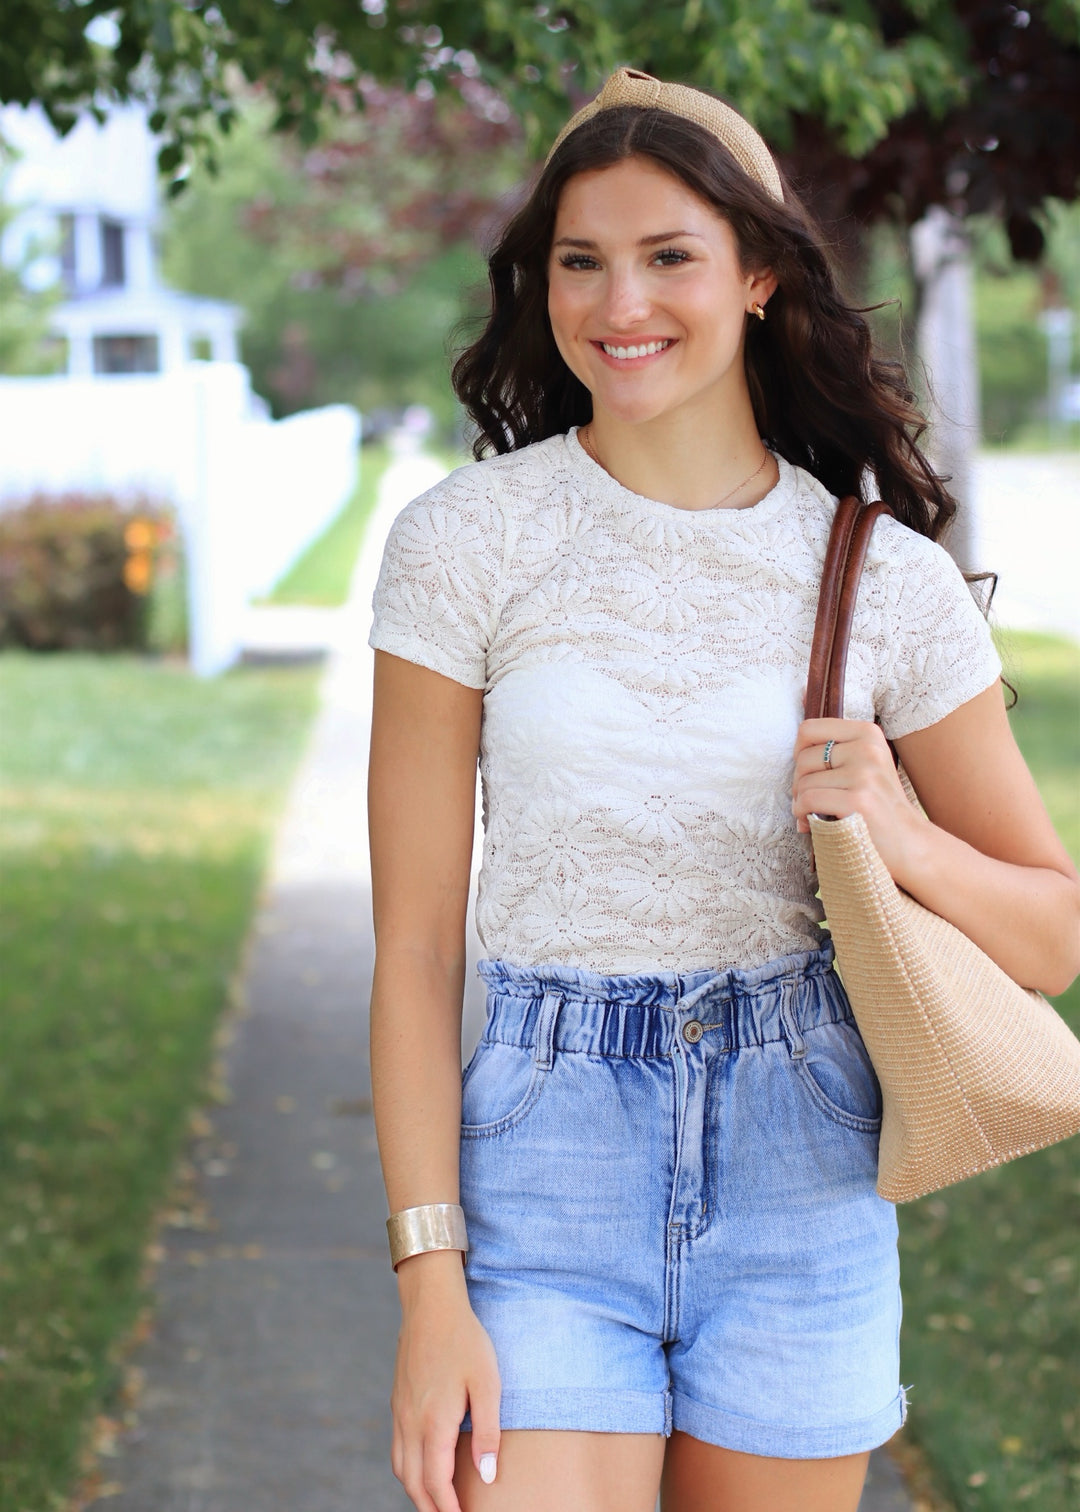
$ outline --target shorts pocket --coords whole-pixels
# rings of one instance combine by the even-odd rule
[[[482,1038],[463,1074],[461,1138],[481,1138],[501,1134],[515,1127],[537,1104],[549,1074],[549,1068],[538,1066],[533,1048],[487,1040]]]
[[[880,1086],[857,1026],[851,1020],[821,1025],[802,1034],[806,1054],[792,1060],[808,1091],[823,1113],[840,1126],[869,1133],[880,1131],[882,1106]]]

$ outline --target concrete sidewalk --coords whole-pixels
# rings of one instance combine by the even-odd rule
[[[433,462],[401,455],[386,475],[351,603],[340,617],[312,743],[294,788],[252,938],[242,1004],[228,1020],[224,1068],[232,1100],[209,1111],[190,1152],[190,1191],[161,1238],[153,1329],[131,1363],[141,1375],[136,1424],[106,1464],[109,1512],[407,1512],[411,1504],[390,1472],[388,1403],[397,1323],[396,1289],[386,1255],[384,1204],[369,1097],[366,1009],[372,960],[364,789],[370,701],[369,602],[386,528],[401,505],[440,476]],[[878,1454],[860,1512],[910,1512],[911,1504],[889,1459]],[[463,1038],[468,1045],[479,1033],[483,1000],[473,974]]]

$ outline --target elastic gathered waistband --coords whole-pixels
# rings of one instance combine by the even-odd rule
[[[606,976],[580,968],[551,964],[523,967],[496,960],[480,961],[478,970],[488,984],[488,1013],[484,1039],[530,1048],[549,1035],[553,1049],[599,1055],[644,1056],[669,1054],[677,1035],[692,1044],[705,1039],[711,1047],[731,1050],[791,1038],[820,1024],[851,1020],[851,1011],[839,977],[833,969],[833,948],[830,941],[818,950],[779,958],[759,967],[677,973],[663,972]]]

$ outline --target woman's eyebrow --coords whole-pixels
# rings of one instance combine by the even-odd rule
[[[672,230],[639,238],[638,246],[645,246],[654,245],[681,237],[694,237],[698,239],[702,239],[699,234],[688,230]],[[564,237],[557,240],[553,245],[557,247],[568,246],[588,250],[595,250],[598,244],[594,241],[588,239]]]
[[[652,245],[682,237],[694,237],[698,239],[703,239],[699,234],[689,230],[674,230],[641,238],[638,245]]]

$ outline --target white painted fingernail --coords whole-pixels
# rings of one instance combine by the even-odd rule
[[[486,1485],[494,1482],[496,1475],[496,1457],[494,1453],[486,1453],[481,1456],[479,1463],[479,1472],[482,1480]]]

